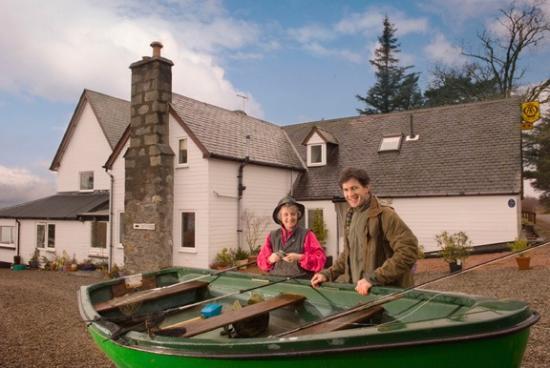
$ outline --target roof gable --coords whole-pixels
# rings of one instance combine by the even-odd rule
[[[69,144],[71,138],[77,126],[83,111],[87,103],[89,103],[93,112],[108,143],[112,149],[120,139],[124,131],[130,120],[130,107],[129,102],[100,93],[85,89],[81,96],[58,148],[50,166],[50,170],[55,171],[58,169],[62,158]]]
[[[319,137],[327,143],[338,145],[338,141],[334,135],[327,131],[322,129],[317,126],[313,126],[313,127],[309,133],[308,133],[304,139],[301,144],[303,145],[307,145],[311,137],[316,133],[320,136]]]

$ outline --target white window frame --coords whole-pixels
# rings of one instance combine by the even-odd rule
[[[90,170],[86,170],[88,171],[80,171],[79,174],[79,190],[82,192],[90,192],[94,190],[94,171]],[[83,188],[82,183],[83,185],[83,180],[82,176],[86,174],[91,174],[91,188]]]
[[[55,250],[55,243],[56,229],[55,231],[56,225],[52,223],[41,222],[36,224],[36,247],[40,249],[51,250]],[[38,244],[38,227],[40,226],[44,226],[44,238],[42,244]],[[53,244],[51,246],[50,243],[50,226],[53,226],[54,232]]]
[[[177,140],[177,156],[176,167],[189,167],[189,141],[188,137],[178,137]],[[180,163],[180,147],[181,141],[185,141],[186,143],[186,151],[187,153],[186,162],[182,163]]]
[[[179,250],[185,252],[190,252],[195,253],[197,249],[197,212],[193,210],[183,210],[179,212],[179,218],[180,240],[180,245]],[[183,218],[184,214],[194,214],[194,233],[193,246],[185,246],[184,241],[184,237]]]
[[[402,139],[402,135],[393,135],[389,136],[383,136],[379,146],[378,152],[399,151],[401,146]]]
[[[306,217],[305,215],[306,220],[306,224],[308,229],[311,229],[311,223],[313,219],[310,219],[310,211],[321,211],[321,217],[324,223],[325,219],[324,208],[316,207],[314,208],[306,208]]]
[[[90,231],[90,247],[95,250],[100,250],[107,249],[108,243],[108,222],[106,221],[93,221],[91,222]],[[93,236],[94,230],[94,226],[98,226],[100,224],[104,224],[102,225],[105,226],[105,237],[104,242],[105,240],[105,246],[103,247],[96,244],[94,244],[94,234]],[[98,224],[98,225],[94,225],[94,224]]]
[[[15,244],[15,226],[9,225],[0,225],[0,245],[2,244],[7,245],[11,245]],[[2,234],[8,234],[9,239],[2,239]],[[4,230],[7,229],[6,231]]]
[[[314,144],[308,144],[307,147],[307,166],[309,167],[322,166],[326,166],[327,148],[325,143],[316,143]],[[313,147],[318,147],[320,146],[321,148],[321,158],[320,162],[312,162],[312,151]]]

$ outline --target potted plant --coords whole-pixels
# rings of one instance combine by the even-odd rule
[[[461,271],[465,260],[469,256],[471,249],[471,242],[466,234],[462,231],[449,235],[448,231],[444,231],[435,237],[438,244],[441,249],[441,256],[449,265],[451,273]]]
[[[29,266],[31,269],[35,269],[39,268],[40,263],[39,262],[39,258],[40,254],[38,249],[36,247],[33,254],[29,261]]]
[[[518,253],[515,259],[518,266],[518,270],[526,270],[530,269],[530,257],[522,253],[524,251],[531,247],[526,239],[516,239],[513,243],[509,243],[509,247],[512,252]]]
[[[249,252],[245,250],[238,246],[236,250],[232,250],[232,255],[236,266],[243,266],[238,268],[240,269],[246,269],[246,265],[248,264],[248,258],[250,254]]]
[[[216,254],[214,261],[210,266],[210,268],[215,269],[224,269],[233,265],[233,258],[228,248],[224,248]]]

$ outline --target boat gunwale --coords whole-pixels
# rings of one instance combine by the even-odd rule
[[[260,353],[240,353],[228,354],[204,353],[197,351],[184,350],[153,345],[149,346],[140,345],[140,346],[125,344],[106,338],[113,344],[117,345],[121,348],[162,355],[168,355],[193,358],[226,359],[258,359],[288,357],[296,357],[346,353],[414,347],[418,346],[446,344],[465,341],[470,341],[495,338],[505,336],[521,331],[530,327],[540,320],[540,313],[531,310],[531,314],[528,318],[523,320],[512,326],[507,327],[503,329],[480,333],[425,339],[380,344],[316,349],[311,349],[295,351],[270,352],[263,351]],[[101,329],[95,327],[99,334],[101,334]]]

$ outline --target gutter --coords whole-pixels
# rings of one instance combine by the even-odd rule
[[[17,233],[16,252],[16,256],[14,256],[14,264],[19,264],[21,263],[20,250],[20,230],[21,224],[19,219],[17,218],[15,218],[15,220],[17,224]]]
[[[113,246],[113,199],[114,181],[114,177],[109,171],[106,166],[104,171],[109,175],[110,179],[109,205],[109,246],[108,267],[108,271],[111,272],[112,268]]]
[[[238,184],[237,188],[238,192],[237,201],[237,226],[238,244],[238,248],[241,249],[241,236],[242,232],[241,225],[241,201],[243,194],[244,190],[246,190],[246,186],[243,185],[243,172],[244,168],[249,162],[249,156],[246,156],[239,165],[238,172]]]

